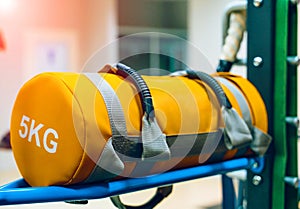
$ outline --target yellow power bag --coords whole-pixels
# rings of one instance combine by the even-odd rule
[[[14,105],[11,121],[11,140],[14,156],[21,174],[28,183],[33,186],[64,185],[102,181],[125,177],[137,177],[207,163],[215,162],[250,155],[263,155],[270,142],[270,138],[267,134],[267,113],[263,100],[253,85],[247,79],[227,73],[223,73],[212,76],[203,73],[189,70],[168,76],[140,76],[131,69],[119,63],[116,67],[106,66],[98,73],[45,73],[38,75],[27,82],[19,92]]]

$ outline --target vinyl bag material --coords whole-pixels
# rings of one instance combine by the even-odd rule
[[[11,121],[11,140],[14,156],[20,172],[26,181],[32,186],[64,185],[112,180],[118,178],[143,176],[196,165],[222,161],[243,156],[258,155],[263,155],[268,147],[271,139],[267,134],[267,112],[263,101],[257,90],[247,79],[228,73],[220,73],[212,76],[191,71],[176,75],[164,76],[145,76],[139,77],[121,66],[114,67],[106,65],[99,73],[43,73],[31,79],[21,88],[14,104]]]

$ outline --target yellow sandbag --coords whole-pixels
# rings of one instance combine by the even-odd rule
[[[109,73],[80,74],[76,73],[43,73],[31,79],[21,88],[14,105],[11,121],[11,136],[13,152],[19,169],[22,175],[31,186],[64,185],[109,180],[115,178],[141,176],[181,168],[255,154],[255,149],[251,151],[251,143],[238,147],[227,147],[222,132],[225,125],[222,115],[220,105],[214,91],[204,82],[183,76],[142,76],[151,92],[156,120],[160,130],[166,137],[167,144],[170,149],[170,157],[158,160],[145,160],[140,156],[143,149],[141,136],[143,127],[143,110],[139,93],[131,81],[121,76]],[[262,99],[253,85],[246,79],[226,73],[213,75],[222,86],[231,104],[241,117],[243,112],[235,95],[239,92],[247,103],[252,126],[264,133],[267,133],[267,113]],[[120,133],[126,132],[127,136],[113,136],[111,119],[115,114],[124,115],[125,130],[119,130]],[[92,81],[93,78],[102,79],[97,87]],[[99,87],[104,91],[113,90],[113,95],[100,92]],[[114,109],[115,104],[120,104],[121,110]],[[226,80],[232,84],[222,84],[222,79]],[[111,100],[111,107],[107,107],[107,100]],[[232,87],[237,88],[232,93]]]

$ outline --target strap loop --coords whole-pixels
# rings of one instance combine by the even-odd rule
[[[236,86],[226,79],[221,77],[216,78],[231,91],[237,100],[238,104],[241,109],[243,118],[247,125],[253,137],[253,141],[252,141],[250,146],[253,151],[261,156],[263,156],[267,150],[271,142],[272,138],[271,136],[266,133],[265,133],[253,125],[253,123],[251,119],[251,115],[250,108],[244,95],[238,90]]]
[[[191,79],[197,79],[201,80],[207,84],[214,92],[215,93],[220,104],[225,107],[231,110],[232,106],[224,91],[218,82],[211,76],[203,72],[199,71],[195,71],[188,69],[187,71],[186,69],[187,75],[187,77]]]
[[[228,149],[240,148],[245,146],[249,144],[253,139],[250,131],[247,125],[244,120],[240,117],[236,111],[232,106],[224,91],[219,83],[211,76],[203,72],[198,71],[194,71],[189,69],[190,70],[186,70],[187,76],[188,78],[201,80],[209,86],[214,92],[221,106],[221,110],[223,119],[225,124],[224,133],[225,139],[225,143]]]
[[[168,185],[170,186],[158,187],[154,196],[146,203],[142,205],[138,206],[132,206],[126,205],[121,201],[120,196],[116,196],[110,197],[110,198],[112,202],[117,208],[122,209],[151,209],[155,207],[157,205],[172,192],[172,185]]]
[[[122,107],[120,102],[117,96],[112,88],[99,73],[85,73],[84,76],[97,88],[103,99],[108,113],[109,119],[110,124],[112,132],[112,138],[108,140],[97,163],[97,165],[92,172],[85,182],[93,182],[99,180],[105,180],[110,179],[122,173],[124,169],[124,165],[121,159],[120,159],[113,146],[113,141],[114,137],[127,137],[127,131],[126,124]]]
[[[116,65],[116,69],[111,67],[105,66],[105,72],[119,75],[124,78],[128,78],[130,82],[134,84],[137,89],[139,93],[142,104],[144,115],[142,119],[142,128],[141,132],[143,149],[142,160],[153,161],[160,161],[167,160],[171,158],[171,153],[166,141],[166,136],[161,130],[156,120],[154,112],[154,108],[150,91],[146,83],[142,77],[135,71],[129,67],[123,64],[119,63]]]
[[[148,87],[146,83],[142,77],[134,70],[127,66],[121,63],[117,63],[119,64],[116,64],[116,68],[112,68],[111,66],[106,66],[99,72],[104,72],[118,75],[124,78],[124,79],[128,79],[136,88],[139,94],[142,104],[143,111],[147,116],[147,120],[151,119],[155,117],[154,109],[152,100],[152,96]]]

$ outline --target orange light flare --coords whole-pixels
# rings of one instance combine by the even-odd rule
[[[5,40],[4,39],[3,33],[0,29],[0,51],[4,51],[6,48]]]

